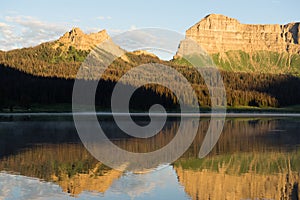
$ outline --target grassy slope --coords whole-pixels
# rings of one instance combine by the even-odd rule
[[[237,71],[248,72],[263,73],[286,74],[290,74],[300,76],[300,54],[295,54],[291,55],[287,53],[282,53],[263,51],[258,51],[252,54],[241,51],[230,51],[222,55],[220,53],[212,55],[214,61],[217,66],[227,71],[232,71],[236,72]]]
[[[290,75],[300,76],[300,54],[295,54],[281,53],[265,51],[258,51],[250,54],[242,51],[229,51],[224,53],[219,53],[211,55],[212,58],[216,66],[223,70],[233,72],[263,73],[282,74],[292,74]],[[183,59],[178,58],[171,61],[179,65],[191,65],[190,63]]]

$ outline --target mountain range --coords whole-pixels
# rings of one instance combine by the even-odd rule
[[[291,23],[284,25],[262,25],[242,24],[238,20],[222,15],[212,14],[207,16],[186,31],[186,38],[191,38],[209,54],[221,72],[226,89],[228,106],[247,106],[270,107],[287,106],[300,104],[299,84],[300,68],[300,30],[299,23]],[[110,38],[105,29],[96,33],[86,34],[78,28],[74,28],[58,39],[32,47],[0,52],[0,94],[2,107],[11,107],[22,105],[29,107],[34,104],[43,104],[70,103],[72,85],[81,64],[92,50],[98,45]],[[188,67],[188,63],[180,57],[180,52],[190,47],[183,40],[178,46],[177,54],[169,61],[160,60],[157,56],[143,51],[135,52],[129,52],[124,56],[118,59],[113,63],[107,76],[102,80],[106,85],[100,93],[108,95],[104,88],[112,88],[117,80],[130,69],[139,65],[151,62],[168,65],[179,71],[190,81],[198,96],[199,104],[203,106],[211,106],[207,88],[199,75]],[[135,104],[138,110],[143,99],[142,94],[151,92],[152,99],[161,99],[167,106],[176,105],[177,100],[172,93],[158,86],[153,87],[141,89]],[[107,107],[107,102],[102,100],[101,106]],[[293,98],[289,97],[293,93]],[[35,94],[40,92],[40,95]]]
[[[296,75],[299,75],[300,57],[300,30],[299,23],[291,23],[284,25],[264,25],[242,24],[237,20],[226,16],[220,15],[212,14],[207,16],[186,31],[186,37],[193,39],[214,58],[213,59],[217,66],[224,70],[231,71],[238,71],[264,73],[288,73]]]

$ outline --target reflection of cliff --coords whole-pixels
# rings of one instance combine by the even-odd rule
[[[185,187],[185,191],[195,200],[210,199],[214,200],[231,199],[229,200],[252,199],[299,199],[300,195],[299,190],[300,189],[298,184],[300,179],[299,174],[295,172],[291,173],[283,173],[271,175],[261,175],[250,173],[246,173],[240,176],[227,174],[220,172],[204,171],[183,170],[180,166],[174,170],[176,170],[180,183]]]
[[[175,162],[174,168],[177,173],[180,183],[185,187],[185,191],[194,199],[217,199],[215,200],[229,199],[299,199],[300,195],[300,188],[299,184],[300,178],[300,167],[299,163],[300,157],[300,151],[286,153],[274,152],[263,153],[259,152],[255,153],[238,153],[230,155],[222,155],[201,159],[182,159]]]
[[[97,164],[97,166],[92,170],[91,170],[87,173],[80,173],[70,177],[66,174],[64,174],[59,177],[55,176],[55,175],[51,178],[56,182],[62,187],[63,191],[69,193],[73,195],[78,195],[84,191],[92,191],[104,193],[105,191],[109,189],[113,182],[117,179],[122,175],[122,172],[115,170],[103,170],[101,169],[102,165],[101,164]]]
[[[197,159],[197,154],[202,143],[205,128],[199,132],[191,147],[182,158],[174,163],[174,168],[177,173],[180,183],[185,187],[185,191],[194,199],[214,199],[218,200],[227,199],[300,199],[300,189],[299,185],[300,177],[300,154],[299,150],[295,150],[299,145],[299,141],[298,126],[284,119],[278,120],[261,119],[259,120],[228,119],[225,124],[224,130],[217,144],[209,156],[203,159]]]
[[[76,144],[57,144],[53,145],[42,145],[30,148],[20,152],[17,154],[0,159],[0,170],[13,172],[30,177],[35,177],[47,181],[55,182],[61,186],[64,192],[67,192],[73,195],[77,195],[84,191],[90,191],[105,192],[110,187],[114,180],[118,179],[122,173],[118,171],[109,168],[100,163],[92,157],[82,145]]]

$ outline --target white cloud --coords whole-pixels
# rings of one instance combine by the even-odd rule
[[[4,23],[0,22],[0,28],[5,27],[9,26],[8,25]]]
[[[104,29],[102,29],[91,27],[87,27],[86,29],[85,27],[85,32],[88,33],[95,33],[100,31]]]
[[[130,29],[128,30],[131,31],[136,29],[138,28],[134,25],[131,25]]]
[[[2,22],[0,22],[0,49],[5,50],[6,50],[5,46],[11,46],[9,47],[14,48],[18,47],[14,44],[11,44],[10,40],[11,41],[15,41],[15,43],[18,43],[20,39],[16,35],[15,36],[13,31],[14,27]],[[1,35],[2,37],[4,39],[1,39]]]
[[[113,197],[119,197],[122,196],[123,198],[127,196],[131,199],[143,199],[150,194],[153,199],[160,199],[161,192],[170,190],[174,189],[174,184],[176,188],[176,192],[181,196],[178,195],[178,199],[182,199],[181,195],[185,193],[177,187],[177,177],[172,167],[170,166],[164,166],[161,168],[148,173],[142,174],[131,174],[133,173],[126,174],[119,179],[114,182],[110,188],[106,193],[112,192],[115,196]],[[165,193],[165,198],[168,199],[169,194]],[[120,199],[116,198],[114,199]]]
[[[125,30],[119,29],[109,29],[107,30],[109,34],[109,35],[114,36],[122,33],[126,31]]]
[[[125,32],[130,31],[132,31],[138,29],[135,25],[131,25],[128,29],[108,29],[108,33],[112,36],[118,35]]]
[[[101,20],[110,20],[113,18],[110,16],[99,16],[97,17],[96,18],[96,19]]]
[[[103,16],[99,16],[97,17],[96,18],[96,19],[103,20],[106,18]]]
[[[14,28],[5,23],[0,22],[0,34],[4,35],[2,36],[4,37],[8,37],[11,33],[12,35],[12,29]]]
[[[17,16],[5,16],[5,22],[0,22],[0,50],[10,50],[16,48],[34,46],[47,41],[56,39],[70,28],[70,27],[61,24],[57,24],[45,22],[39,20],[30,16]]]
[[[76,22],[81,22],[81,20],[79,19],[74,19],[71,21]]]

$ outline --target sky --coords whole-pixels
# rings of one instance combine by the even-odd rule
[[[83,1],[65,0],[53,0],[49,1],[33,0],[6,0],[1,2],[0,13],[0,50],[7,50],[24,47],[34,46],[42,42],[53,40],[58,38],[73,27],[79,27],[86,32],[95,32],[106,29],[111,36],[115,35],[125,31],[140,28],[155,27],[173,30],[183,34],[190,27],[207,15],[213,13],[226,15],[237,19],[242,23],[265,24],[283,24],[300,21],[300,0],[253,0],[249,1],[241,0],[208,0],[204,1],[200,0],[181,1],[159,0],[153,0],[149,1],[141,0],[130,0],[126,1],[118,0],[87,0]]]

